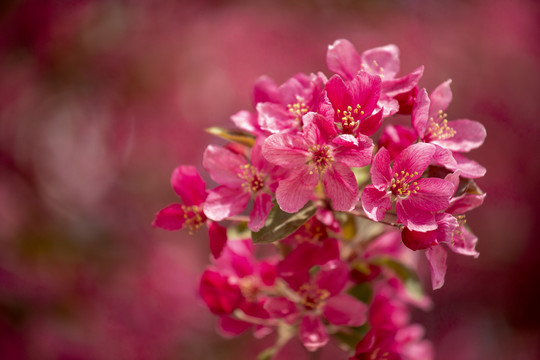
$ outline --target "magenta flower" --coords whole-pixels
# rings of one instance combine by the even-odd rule
[[[462,119],[448,121],[445,111],[452,100],[452,93],[450,87],[451,79],[439,85],[429,96],[424,88],[418,94],[412,113],[412,124],[418,135],[423,142],[434,144],[438,146],[437,152],[442,154],[436,157],[442,159],[437,162],[453,171],[460,170],[463,177],[474,178],[482,177],[486,171],[484,167],[459,153],[468,152],[481,146],[486,138],[486,131],[483,125],[477,121]],[[445,148],[447,154],[443,155],[445,150]]]
[[[338,260],[333,260],[321,266],[320,271],[311,279],[304,263],[297,270],[291,273],[294,278],[290,277],[286,280],[296,295],[290,299],[284,298],[278,298],[270,299],[265,306],[272,317],[284,318],[289,322],[300,319],[299,331],[301,340],[306,348],[310,351],[314,351],[326,344],[329,339],[328,332],[322,320],[322,317],[332,324],[338,326],[359,326],[366,322],[367,306],[353,297],[343,292],[348,282],[349,276],[349,268],[346,263]]]
[[[168,230],[178,230],[184,228],[188,228],[191,233],[199,228],[207,219],[203,211],[203,205],[207,195],[205,188],[205,184],[195,167],[191,166],[179,166],[173,172],[171,178],[171,183],[172,187],[176,193],[181,199],[184,204],[172,204],[160,210],[156,215],[153,226],[162,228]]]
[[[327,83],[325,89],[331,108],[327,110],[325,115],[333,120],[340,133],[356,135],[360,133],[365,135],[370,136],[380,127],[382,120],[382,110],[375,112],[380,95],[381,81],[379,76],[371,75],[365,72],[361,72],[349,81],[344,81],[338,74],[331,77]]]
[[[251,164],[245,157],[226,148],[212,145],[208,146],[203,156],[203,165],[213,179],[222,185],[210,191],[204,205],[204,214],[212,220],[219,221],[231,216],[240,214],[246,207],[250,199],[255,199],[248,226],[253,231],[257,231],[262,228],[272,207],[272,198],[270,194],[273,180],[268,174],[280,174],[279,170],[264,160],[261,154],[261,147],[262,137],[251,150]]]
[[[361,167],[369,164],[373,146],[371,140],[364,136],[357,138],[351,135],[337,135],[334,125],[322,116],[314,113],[309,113],[304,116],[304,127],[303,132],[295,135],[281,133],[270,136],[263,145],[263,153],[266,159],[275,164],[291,170],[290,174],[279,182],[276,192],[276,199],[281,209],[286,212],[293,213],[302,208],[312,196],[313,192],[321,179],[327,195],[332,202],[332,207],[339,211],[350,211],[357,202],[359,192],[355,177],[350,167]]]
[[[362,195],[362,206],[368,217],[375,221],[380,221],[395,201],[398,221],[410,229],[418,231],[427,231],[436,229],[435,213],[448,207],[450,198],[453,194],[454,188],[452,184],[442,179],[434,178],[420,178],[424,171],[430,163],[435,152],[435,145],[419,143],[407,147],[396,159],[392,167],[390,165],[390,153],[384,148],[380,149],[373,159],[370,171],[373,184],[366,187]]]
[[[383,130],[380,137],[378,142],[379,148],[383,147],[387,149],[390,153],[391,159],[395,159],[404,149],[411,145],[417,140],[417,136],[415,131],[411,128],[399,125],[387,125]]]
[[[352,44],[347,40],[343,39],[339,39],[329,46],[327,54],[327,65],[330,70],[340,75],[347,80],[351,80],[356,76],[359,71],[364,71],[382,78],[381,98],[378,104],[385,109],[384,116],[392,115],[397,112],[399,107],[398,102],[393,98],[399,95],[409,92],[416,86],[423,73],[423,66],[421,66],[409,74],[402,77],[396,78],[400,66],[399,55],[399,49],[394,45],[388,45],[367,50],[360,55]]]

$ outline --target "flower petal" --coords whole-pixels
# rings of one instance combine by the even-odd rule
[[[329,340],[328,334],[326,329],[318,316],[309,315],[303,317],[299,329],[300,334],[300,338],[307,350],[313,352],[327,344]]]
[[[421,66],[414,70],[410,73],[402,77],[394,79],[385,79],[382,84],[382,90],[386,96],[393,97],[408,92],[415,87],[418,83],[423,74],[424,66]]]
[[[293,168],[301,166],[305,164],[309,157],[308,145],[306,143],[301,137],[288,134],[274,134],[267,138],[264,143],[262,151],[263,155],[268,161],[286,168]]]
[[[363,191],[361,198],[362,206],[364,211],[371,220],[378,221],[382,220],[386,212],[392,208],[392,201],[386,191],[381,191],[376,188],[372,185],[368,185]]]
[[[351,211],[359,200],[359,189],[354,174],[348,166],[335,162],[333,166],[329,167],[322,176],[322,181],[324,185],[327,196],[332,200],[332,209],[339,211]]]
[[[273,205],[272,198],[269,194],[265,193],[259,193],[256,197],[254,203],[253,208],[250,214],[250,219],[248,225],[249,229],[256,232],[260,230],[264,226],[269,213]]]
[[[358,132],[365,135],[370,136],[374,134],[380,127],[382,123],[383,114],[383,110],[379,110],[378,112],[374,114],[367,118],[363,119],[360,123],[358,127]]]
[[[321,266],[321,270],[315,275],[314,282],[319,289],[323,289],[329,291],[330,296],[334,296],[340,293],[344,288],[349,278],[349,274],[350,270],[348,266],[345,262],[338,260],[332,260]]]
[[[460,227],[460,232],[454,234],[453,242],[450,246],[450,249],[455,252],[463,255],[470,256],[476,258],[480,255],[475,249],[476,244],[478,239],[475,235],[470,232],[463,226]]]
[[[295,213],[303,207],[311,197],[315,188],[318,185],[319,177],[317,170],[313,168],[305,167],[297,170],[293,170],[289,177],[280,181],[276,193],[276,200],[282,210],[289,213]]]
[[[174,190],[186,205],[198,205],[204,202],[205,198],[206,198],[205,183],[194,166],[180,166],[175,168],[171,177],[171,185]]]
[[[374,187],[381,191],[387,188],[391,181],[392,175],[390,165],[390,155],[388,151],[383,147],[377,152],[373,158],[372,163],[370,170],[371,177],[372,181]]]
[[[182,205],[178,204],[172,204],[162,209],[157,213],[154,221],[152,225],[155,227],[159,227],[169,231],[177,230],[181,229],[185,221],[184,212]]]
[[[361,56],[363,66],[363,69],[375,75],[383,75],[385,80],[389,79],[393,79],[398,72],[400,66],[398,46],[391,44],[384,46],[375,48],[364,51]]]
[[[422,88],[419,92],[414,103],[411,116],[412,116],[412,125],[415,130],[420,138],[424,138],[424,134],[425,134],[429,117],[430,101],[429,97],[426,90]]]
[[[269,77],[265,75],[261,75],[255,82],[253,93],[254,104],[265,102],[279,103],[279,94],[278,87],[274,81]]]
[[[329,322],[335,325],[355,326],[359,326],[365,323],[367,319],[367,311],[368,309],[366,305],[348,294],[339,294],[328,299],[323,309],[323,314]]]
[[[257,116],[254,114],[245,110],[243,110],[236,113],[231,116],[231,120],[235,125],[238,128],[252,134],[257,134],[261,132],[260,126],[257,121]]]
[[[454,188],[453,184],[443,179],[435,178],[422,178],[417,180],[416,193],[410,195],[406,200],[408,204],[422,210],[431,211],[436,212],[445,209],[449,206],[449,202],[454,192]]]
[[[360,56],[353,45],[348,40],[342,39],[338,39],[333,44],[328,47],[327,56],[327,64],[329,69],[334,72],[349,80],[353,78],[362,67],[362,61]]]
[[[461,170],[461,176],[465,178],[469,178],[473,179],[482,177],[486,174],[486,169],[481,165],[475,161],[468,158],[459,153],[455,152],[454,151],[453,156],[456,161],[456,165],[446,165],[446,168],[453,171],[457,170]]]
[[[257,121],[261,129],[273,133],[278,133],[282,131],[288,131],[294,129],[299,125],[297,122],[290,114],[283,105],[279,104],[266,102],[257,104],[256,108],[258,116]]]
[[[429,262],[431,275],[432,284],[433,290],[439,289],[444,285],[446,270],[447,270],[446,261],[447,256],[446,252],[440,244],[439,246],[435,246],[426,250],[426,256]]]
[[[393,171],[399,174],[403,171],[405,173],[416,174],[415,176],[411,177],[410,182],[421,176],[430,163],[435,152],[435,146],[430,144],[422,143],[416,143],[404,149],[396,159],[393,166]]]
[[[437,229],[437,226],[434,214],[429,211],[423,210],[415,206],[408,201],[410,197],[405,199],[396,201],[396,210],[398,221],[404,225],[411,230],[417,231],[424,232]]]
[[[225,227],[221,226],[218,223],[211,221],[208,227],[208,232],[210,248],[211,252],[215,259],[219,258],[227,242],[227,230]]]
[[[481,146],[486,138],[486,129],[480,122],[466,119],[461,119],[448,122],[448,126],[455,130],[455,135],[449,139],[443,140],[435,140],[434,143],[453,151],[464,152],[468,152]]]
[[[437,239],[438,231],[436,230],[427,231],[427,232],[412,231],[405,227],[402,232],[402,240],[405,246],[415,251],[420,250],[426,249],[438,244]]]
[[[243,181],[239,176],[239,170],[243,165],[247,164],[247,160],[242,156],[231,151],[223,147],[213,145],[209,145],[206,149],[203,155],[203,166],[210,175],[211,178],[218,183],[232,187],[240,186]]]
[[[240,214],[245,209],[250,198],[250,193],[244,192],[242,188],[230,188],[226,186],[220,186],[208,192],[209,194],[204,205],[204,212],[207,217],[215,221],[220,221],[230,216]]]
[[[361,135],[357,138],[351,135],[341,135],[334,140],[333,143],[341,146],[337,148],[334,154],[335,160],[350,167],[362,167],[371,163],[373,150],[373,144],[371,138]],[[349,142],[347,141],[352,139],[354,142]]]
[[[449,79],[441,84],[435,89],[432,92],[429,97],[431,103],[429,113],[429,117],[436,119],[440,110],[445,111],[449,105],[452,99],[452,92],[450,86],[451,80]]]

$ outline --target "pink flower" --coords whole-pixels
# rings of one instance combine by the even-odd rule
[[[327,64],[329,69],[340,75],[345,79],[350,80],[354,78],[359,71],[364,71],[382,78],[381,98],[378,105],[385,105],[385,116],[391,115],[397,112],[399,108],[398,102],[392,98],[411,91],[417,84],[423,73],[423,66],[419,67],[409,74],[399,78],[396,78],[400,66],[399,55],[399,49],[394,45],[388,45],[367,50],[360,55],[349,41],[344,39],[339,39],[329,46],[327,54]]]
[[[240,214],[246,207],[250,199],[255,199],[248,226],[253,231],[257,231],[262,228],[272,207],[272,198],[271,194],[272,178],[267,174],[275,174],[279,172],[275,167],[265,161],[260,152],[262,139],[261,137],[251,150],[251,163],[242,155],[223,147],[209,145],[203,154],[203,165],[213,179],[222,185],[210,191],[204,205],[204,214],[212,220],[219,221],[231,216]]]
[[[184,203],[182,204],[172,204],[160,210],[156,215],[153,226],[162,228],[168,230],[178,230],[182,228],[187,228],[192,232],[199,228],[206,221],[206,217],[203,211],[203,205],[207,195],[205,188],[205,184],[195,167],[191,166],[179,166],[173,172],[171,179],[171,186]]]
[[[416,132],[411,128],[399,125],[388,125],[384,128],[379,140],[379,148],[383,147],[387,149],[390,153],[391,159],[395,159],[405,148],[411,145],[416,141],[417,137]]]
[[[298,74],[292,77],[279,87],[275,88],[268,83],[269,79],[264,77],[257,88],[259,90],[255,99],[257,102],[256,106],[258,117],[257,121],[261,129],[272,133],[296,131],[301,129],[303,125],[302,120],[303,116],[309,112],[317,110],[322,98],[324,85],[327,80],[323,73],[318,73],[317,75],[313,74],[309,76],[304,74]],[[262,91],[262,85],[266,85],[263,88],[269,92],[265,97]],[[261,100],[267,100],[262,103]]]
[[[295,135],[281,133],[270,136],[263,145],[263,153],[266,159],[275,164],[291,170],[289,176],[281,180],[276,191],[276,199],[281,209],[286,212],[293,213],[302,208],[312,196],[313,192],[321,179],[327,195],[332,201],[332,208],[339,211],[348,211],[352,209],[358,200],[359,189],[353,173],[349,167],[361,167],[367,165],[370,160],[373,146],[370,139],[366,137],[356,138],[351,135],[337,135],[334,125],[322,116],[314,113],[309,113],[304,116],[304,127],[303,132]]]
[[[452,93],[450,87],[451,79],[439,85],[429,96],[424,88],[418,94],[412,113],[412,124],[418,135],[423,142],[435,144],[438,148],[436,153],[442,153],[435,158],[440,158],[438,163],[453,171],[460,169],[462,177],[475,178],[482,177],[486,171],[484,167],[459,153],[468,152],[481,146],[486,138],[486,131],[483,125],[477,121],[466,119],[460,119],[452,121],[448,121],[445,111],[452,100]]]
[[[306,348],[310,351],[314,351],[326,344],[329,339],[326,327],[322,321],[323,317],[332,324],[338,326],[359,326],[366,322],[367,306],[350,295],[343,293],[349,278],[349,268],[346,263],[338,260],[333,260],[321,266],[320,271],[311,278],[303,266],[293,273],[296,279],[288,277],[287,281],[291,289],[295,291],[295,295],[292,299],[280,298],[270,299],[264,307],[270,311],[271,316],[280,317],[286,316],[289,320],[300,318],[300,324],[299,328],[300,338]]]
[[[327,83],[325,89],[331,108],[326,111],[326,116],[333,120],[340,133],[356,135],[361,134],[369,136],[373,135],[380,126],[382,121],[382,109],[374,113],[380,96],[381,81],[379,76],[371,75],[365,72],[361,72],[349,81],[344,81],[338,74],[331,77]]]
[[[453,194],[454,188],[452,184],[442,179],[434,178],[419,178],[430,163],[435,151],[435,145],[419,143],[407,147],[396,159],[392,167],[390,165],[390,153],[384,148],[380,149],[373,159],[370,171],[373,184],[366,187],[362,195],[362,206],[368,217],[375,221],[380,221],[395,201],[398,221],[410,229],[418,231],[427,231],[437,229],[434,213],[448,207],[450,198]]]

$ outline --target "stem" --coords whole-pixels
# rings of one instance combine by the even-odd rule
[[[349,211],[350,214],[367,219],[374,222],[377,222],[369,218],[363,211],[361,212],[357,210],[356,210]],[[381,223],[395,227],[396,227],[399,229],[403,228],[403,225],[398,223],[389,221],[383,219],[379,221],[378,222]]]

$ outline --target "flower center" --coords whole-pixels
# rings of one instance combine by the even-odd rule
[[[447,114],[440,110],[439,109],[438,115],[436,119],[430,118],[426,133],[426,137],[428,141],[437,140],[443,140],[451,138],[457,133],[453,128],[448,125]]]
[[[240,171],[237,176],[244,180],[241,186],[247,192],[256,193],[264,188],[264,180],[260,172],[253,166],[248,163],[240,168]]]
[[[260,286],[260,282],[255,276],[252,275],[239,279],[238,284],[242,294],[248,301],[255,302],[257,299],[257,295],[259,291]]]
[[[348,106],[346,110],[338,109],[336,116],[338,120],[335,125],[344,133],[347,134],[352,134],[356,129],[360,123],[359,118],[360,116],[364,115],[364,112],[359,104],[357,104],[353,111],[352,106]]]
[[[308,112],[309,108],[302,97],[298,96],[296,96],[297,103],[292,104],[288,104],[287,107],[289,111],[294,117],[295,119],[301,123],[303,115],[304,115]]]
[[[196,230],[206,221],[206,217],[201,207],[194,205],[190,206],[182,205],[182,209],[184,213],[184,223],[182,227],[188,229],[190,234],[193,234],[195,230]]]
[[[395,173],[393,178],[392,178],[390,186],[390,190],[395,196],[399,196],[403,198],[407,197],[412,193],[416,194],[420,189],[417,185],[416,181],[411,183],[412,178],[418,175],[418,172],[415,172],[412,174],[407,173],[409,172],[401,171],[401,173]]]
[[[331,150],[329,146],[317,144],[308,149],[312,154],[309,162],[315,164],[319,172],[322,173],[329,167],[334,160],[331,154]]]
[[[300,288],[298,292],[302,299],[302,305],[308,310],[314,310],[320,308],[324,301],[330,296],[330,292],[328,290],[319,288],[315,285],[309,284],[303,284]]]

